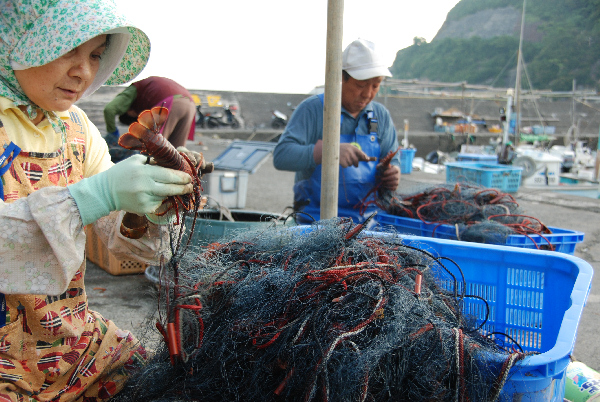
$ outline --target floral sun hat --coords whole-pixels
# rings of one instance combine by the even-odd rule
[[[62,56],[83,43],[101,34],[111,34],[109,45],[102,56],[99,69],[94,81],[81,97],[89,96],[103,84],[114,85],[123,84],[134,79],[143,69],[148,61],[150,50],[150,43],[147,35],[130,23],[117,9],[113,0],[1,0],[0,5],[0,95],[10,99],[18,105],[27,105],[30,113],[33,105],[23,92],[14,74],[14,70],[20,70],[44,65]]]

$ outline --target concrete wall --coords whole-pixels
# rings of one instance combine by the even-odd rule
[[[404,119],[409,120],[409,142],[417,148],[417,156],[423,157],[432,150],[440,150],[446,152],[457,151],[467,139],[464,134],[453,134],[437,133],[433,131],[434,121],[431,115],[436,108],[446,109],[457,108],[466,113],[475,114],[486,119],[490,125],[499,123],[499,108],[505,106],[505,100],[440,99],[390,96],[378,96],[375,100],[387,106],[391,114],[400,138],[404,132]],[[222,102],[239,105],[239,114],[244,124],[242,129],[229,131],[222,129],[217,130],[220,136],[244,139],[252,135],[255,140],[272,140],[281,132],[270,129],[272,110],[276,109],[290,116],[292,112],[287,105],[289,101],[294,107],[310,94],[290,94],[195,90],[189,90],[204,101],[208,95],[219,95]],[[572,103],[570,99],[539,101],[536,108],[532,102],[522,102],[523,125],[540,124],[537,120],[537,110],[556,127],[556,139],[553,143],[563,144],[563,138],[572,123]],[[104,86],[90,97],[79,102],[78,106],[82,108],[104,135],[106,131],[103,116],[103,106],[125,87],[110,87]],[[595,103],[588,106],[578,103],[575,112],[579,123],[580,137],[589,140],[588,145],[596,150],[600,121],[600,104]],[[471,137],[477,145],[488,145],[491,138],[497,138],[498,134],[479,132]],[[203,106],[202,111],[215,111],[219,109]],[[207,135],[211,130],[201,129],[196,132]]]

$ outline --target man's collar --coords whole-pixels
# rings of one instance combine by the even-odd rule
[[[363,114],[365,114],[369,111],[374,111],[373,104],[373,102],[371,101],[360,111],[356,118],[349,113],[343,106],[342,104],[341,108],[341,112],[345,114],[354,119],[359,119],[361,118]]]

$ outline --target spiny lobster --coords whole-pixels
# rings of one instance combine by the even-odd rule
[[[178,151],[173,146],[159,131],[166,121],[169,113],[168,109],[160,105],[149,110],[145,110],[139,114],[138,121],[131,124],[128,132],[120,137],[118,142],[120,146],[132,150],[137,150],[146,155],[151,156],[157,165],[185,172],[191,176],[193,181],[193,192],[186,195],[169,197],[166,201],[166,206],[156,215],[163,215],[173,208],[177,211],[177,224],[179,224],[179,205],[186,211],[201,207],[204,202],[200,192],[202,188],[200,178],[202,174],[212,172],[214,164],[205,162],[203,157],[199,164],[192,162],[188,156]],[[137,217],[133,214],[126,214],[123,220],[125,228],[122,227],[121,234],[131,238],[139,238],[144,234],[147,223],[144,217]],[[129,226],[135,228],[127,230]]]
[[[363,215],[369,205],[374,204],[378,205],[377,203],[377,199],[368,201],[369,197],[376,192],[380,199],[386,197],[391,191],[382,187],[380,182],[377,182],[373,187],[361,201],[354,207],[359,209],[360,214]],[[400,146],[394,151],[390,151],[385,157],[381,159],[377,166],[378,173],[381,173],[385,171],[390,167],[392,159],[394,158],[396,154],[400,151],[401,147]]]
[[[156,214],[161,215],[174,208],[176,212],[177,220],[176,224],[179,224],[179,204],[186,210],[195,210],[203,207],[205,201],[200,192],[202,188],[200,179],[202,174],[212,172],[214,165],[210,163],[206,164],[202,157],[199,163],[192,162],[188,156],[174,148],[159,131],[166,121],[169,113],[167,108],[159,106],[139,113],[138,120],[129,126],[129,131],[119,138],[118,144],[126,149],[137,150],[153,158],[157,165],[186,172],[193,178],[193,191],[189,195],[168,197],[161,212]],[[169,347],[172,363],[184,357],[181,347],[179,320],[179,308],[169,310],[166,328],[158,321],[157,326]],[[126,213],[121,226],[121,233],[125,236],[132,238],[138,238],[142,236],[147,228],[147,217]],[[179,286],[179,270],[176,262],[173,268],[173,295],[176,299],[182,294]],[[161,260],[161,268],[165,262]],[[169,293],[168,287],[166,293]]]

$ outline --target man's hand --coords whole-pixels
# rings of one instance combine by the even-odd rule
[[[394,165],[389,165],[386,170],[383,171],[379,177],[382,186],[391,191],[395,191],[399,185],[401,173],[399,167]]]
[[[370,161],[370,159],[363,151],[359,149],[355,146],[348,143],[341,143],[340,146],[340,165],[345,168],[351,166],[358,167],[360,161]]]
[[[340,143],[339,162],[340,165],[345,168],[351,166],[358,167],[359,162],[366,161],[370,161],[374,160],[369,157],[362,151],[355,146],[348,143]],[[318,140],[314,147],[313,153],[313,157],[317,165],[322,164],[322,152],[323,145],[322,140]]]

